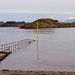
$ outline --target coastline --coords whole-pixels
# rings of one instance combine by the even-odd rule
[[[1,72],[0,70],[0,75],[75,75],[75,72],[71,72],[59,71],[27,71],[15,70],[2,70]]]
[[[36,29],[36,27],[15,27],[20,29]],[[39,27],[39,28],[75,28],[74,26],[73,27]],[[7,26],[6,27],[0,27],[0,28],[8,28]],[[12,28],[16,26],[14,26]],[[9,27],[10,28],[10,27]]]
[[[40,28],[75,28],[75,27],[37,27]],[[36,27],[21,27],[18,29],[36,29]]]

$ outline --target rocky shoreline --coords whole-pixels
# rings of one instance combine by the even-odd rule
[[[1,72],[0,70],[0,75],[75,75],[75,72],[66,72],[54,71],[27,71],[15,70],[2,70]]]

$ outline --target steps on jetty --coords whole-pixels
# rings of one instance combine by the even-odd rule
[[[0,51],[0,61],[1,61],[11,53],[11,52],[4,51]]]

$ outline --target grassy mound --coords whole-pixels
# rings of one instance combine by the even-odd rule
[[[64,27],[71,27],[71,24],[65,23],[61,23],[57,21],[59,20],[55,20],[49,18],[45,19],[40,19],[33,21],[35,22],[26,23],[20,28],[36,28],[37,24],[37,21],[39,25],[37,26],[40,28],[51,28]]]

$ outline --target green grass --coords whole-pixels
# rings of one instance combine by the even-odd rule
[[[36,28],[37,26],[37,21],[38,23],[38,27],[41,28],[49,28],[56,27],[54,28],[59,27],[71,27],[71,24],[65,23],[56,22],[55,20],[48,18],[46,19],[40,19],[36,20],[33,22],[29,23],[25,23],[22,27],[23,28]]]

